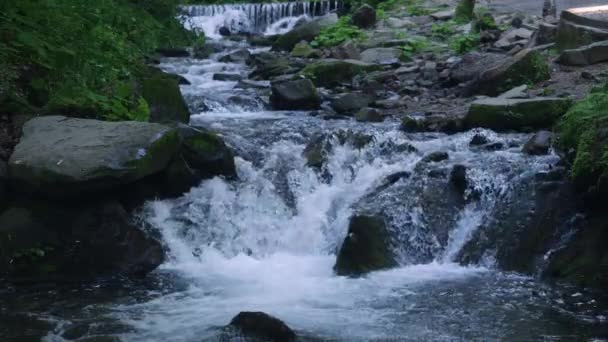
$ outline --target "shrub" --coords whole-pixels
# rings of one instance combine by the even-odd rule
[[[461,34],[455,37],[453,41],[451,42],[450,47],[457,53],[462,54],[470,51],[474,49],[479,45],[480,41],[480,35],[477,33],[471,33],[467,34]]]
[[[319,35],[311,42],[311,46],[316,47],[330,47],[338,45],[348,40],[355,39],[360,39],[364,37],[363,31],[351,24],[351,20],[350,16],[342,16],[335,25],[323,29]]]

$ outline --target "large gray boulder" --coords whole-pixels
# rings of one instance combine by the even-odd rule
[[[277,110],[312,110],[320,108],[321,99],[313,83],[307,79],[298,79],[296,80],[281,82],[273,82],[271,87],[272,93],[270,100],[273,108]]]
[[[608,21],[598,18],[594,18],[575,11],[564,10],[561,15],[557,31],[556,41],[558,50],[573,49],[596,42],[608,40]]]
[[[389,242],[389,238],[386,224],[381,217],[359,215],[361,216],[355,216],[351,219],[347,235],[339,251],[334,269],[338,275],[342,275],[357,276],[368,272],[397,266],[397,262],[393,253],[390,249]]]
[[[469,129],[478,127],[492,129],[498,131],[507,131],[511,130],[520,131],[527,131],[533,129],[548,128],[552,126],[561,116],[565,114],[572,104],[572,100],[565,98],[544,98],[522,99],[488,98],[474,101],[471,105],[464,119],[464,126]]]
[[[48,116],[31,119],[23,126],[23,135],[8,163],[8,177],[14,190],[21,192],[33,192],[52,197],[68,197],[80,195],[84,192],[103,191],[136,181],[159,172],[165,168],[179,149],[178,135],[175,129],[160,124],[137,122],[107,122],[95,120],[69,118],[61,116]]]
[[[272,48],[275,51],[284,51],[291,52],[295,46],[302,41],[310,42],[318,36],[323,28],[328,27],[337,23],[338,19],[336,14],[331,14],[303,24],[296,27],[292,30],[281,36],[273,43]]]
[[[337,113],[344,114],[349,114],[353,115],[360,110],[369,106],[373,102],[373,98],[368,95],[361,93],[348,93],[340,96],[332,101],[330,105]]]
[[[550,69],[545,59],[538,51],[529,49],[524,49],[513,57],[503,61],[481,73],[475,87],[476,93],[493,96],[496,96],[517,86],[524,84],[533,84],[550,78]]]
[[[149,121],[152,122],[167,124],[182,123],[188,123],[190,119],[190,113],[187,105],[179,87],[180,78],[175,75],[165,73],[158,69],[154,68],[148,68],[148,73],[138,81],[141,95],[146,101],[149,107],[150,113]]]
[[[364,62],[369,63],[387,65],[393,64],[397,64],[401,61],[403,54],[401,50],[396,48],[372,48],[361,52],[359,59]]]
[[[608,39],[606,41],[594,43],[577,49],[566,50],[562,52],[558,59],[558,62],[565,65],[582,66],[590,65],[608,61]]]

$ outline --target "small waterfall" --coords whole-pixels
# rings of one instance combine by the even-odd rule
[[[322,16],[338,10],[343,3],[339,0],[323,0],[321,1],[297,2],[265,3],[230,4],[212,5],[195,5],[182,7],[182,14],[187,18],[186,22],[187,28],[202,30],[207,37],[215,38],[219,36],[218,32],[221,27],[227,27],[232,32],[244,32],[258,34],[264,34],[274,23],[285,22],[284,31],[292,28],[293,24],[286,23],[286,18],[293,18],[294,24],[299,18]],[[281,32],[275,29],[268,32],[277,33]]]

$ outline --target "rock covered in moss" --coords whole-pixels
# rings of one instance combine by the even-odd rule
[[[164,253],[160,243],[148,236],[132,223],[124,208],[117,202],[92,203],[86,199],[72,202],[35,202],[19,203],[0,214],[0,277],[15,282],[41,282],[84,281],[109,276],[123,275],[130,276],[143,276],[154,269],[164,261]]]
[[[9,160],[8,175],[12,187],[20,192],[33,192],[52,197],[66,197],[79,196],[87,192],[104,191],[137,181],[145,177],[158,173],[164,169],[179,149],[179,139],[175,129],[160,124],[136,122],[106,122],[95,120],[68,118],[60,116],[48,116],[33,119],[27,122],[23,128],[23,136]]]
[[[328,15],[303,24],[296,27],[292,30],[281,36],[273,43],[272,48],[275,51],[292,51],[295,46],[302,41],[311,42],[320,34],[322,29],[335,24],[338,20],[337,15],[333,14]]]
[[[363,29],[368,29],[373,27],[376,23],[376,12],[373,7],[367,4],[364,4],[356,10],[353,14],[352,19],[352,23],[356,26]]]
[[[467,23],[472,20],[474,16],[475,0],[460,0],[456,8],[454,16],[454,21],[461,23]]]
[[[476,93],[493,96],[496,96],[515,87],[525,84],[533,84],[550,78],[550,69],[544,57],[537,51],[528,49],[524,49],[511,58],[507,59],[488,69],[481,73],[475,87]]]
[[[272,106],[275,110],[310,110],[319,109],[321,104],[321,98],[313,83],[307,79],[298,79],[281,82],[273,82],[271,88],[272,94],[270,98]]]
[[[342,60],[326,59],[308,65],[303,69],[301,73],[312,80],[316,86],[325,87],[331,87],[339,85],[343,83],[350,83],[354,76],[381,69],[381,66],[354,60]]]
[[[149,68],[149,73],[140,79],[139,83],[141,95],[147,102],[150,111],[149,122],[164,123],[169,124],[179,122],[184,123],[188,123],[190,119],[190,113],[187,105],[181,93],[179,86],[179,80],[174,76],[153,68]]]
[[[498,131],[506,131],[510,130],[521,131],[551,127],[559,118],[567,112],[573,102],[569,99],[565,98],[549,98],[517,99],[489,98],[475,101],[471,104],[469,110],[464,119],[464,125],[468,128],[486,128]]]
[[[295,341],[297,336],[294,331],[283,322],[277,318],[262,312],[241,312],[231,320],[229,327],[237,330],[235,334],[228,332],[231,335],[241,335],[238,337],[243,337],[250,338],[256,341],[287,342]]]
[[[180,154],[187,163],[189,167],[195,170],[196,174],[199,179],[210,178],[216,176],[223,176],[228,178],[232,178],[236,176],[236,169],[232,150],[225,144],[223,140],[214,133],[201,128],[196,128],[184,125],[179,125],[178,131],[181,144],[180,149]]]
[[[387,227],[382,217],[358,215],[351,218],[348,230],[347,235],[339,251],[334,269],[338,275],[345,275],[354,276],[377,270],[398,266],[395,257],[390,249]]]
[[[295,45],[291,52],[292,57],[297,57],[308,58],[315,54],[315,50],[311,47],[309,43],[305,41],[301,41],[301,42]]]

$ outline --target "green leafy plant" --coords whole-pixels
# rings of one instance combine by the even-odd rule
[[[453,41],[451,42],[450,47],[457,53],[462,54],[470,51],[476,48],[480,43],[480,35],[477,33],[470,33],[468,34],[461,34],[455,37]]]
[[[432,26],[431,30],[431,34],[435,37],[442,39],[446,39],[454,35],[456,26],[456,23],[453,21],[445,21],[447,22],[439,23],[434,23]]]
[[[311,46],[316,47],[329,47],[336,46],[348,40],[354,39],[355,40],[363,38],[365,34],[359,28],[351,24],[351,20],[350,16],[342,16],[335,25],[323,29],[319,35],[311,42]]]
[[[413,37],[415,38],[410,38],[406,40],[405,44],[400,47],[403,57],[407,59],[411,58],[415,54],[425,51],[429,47],[429,42],[425,39],[421,37]]]

